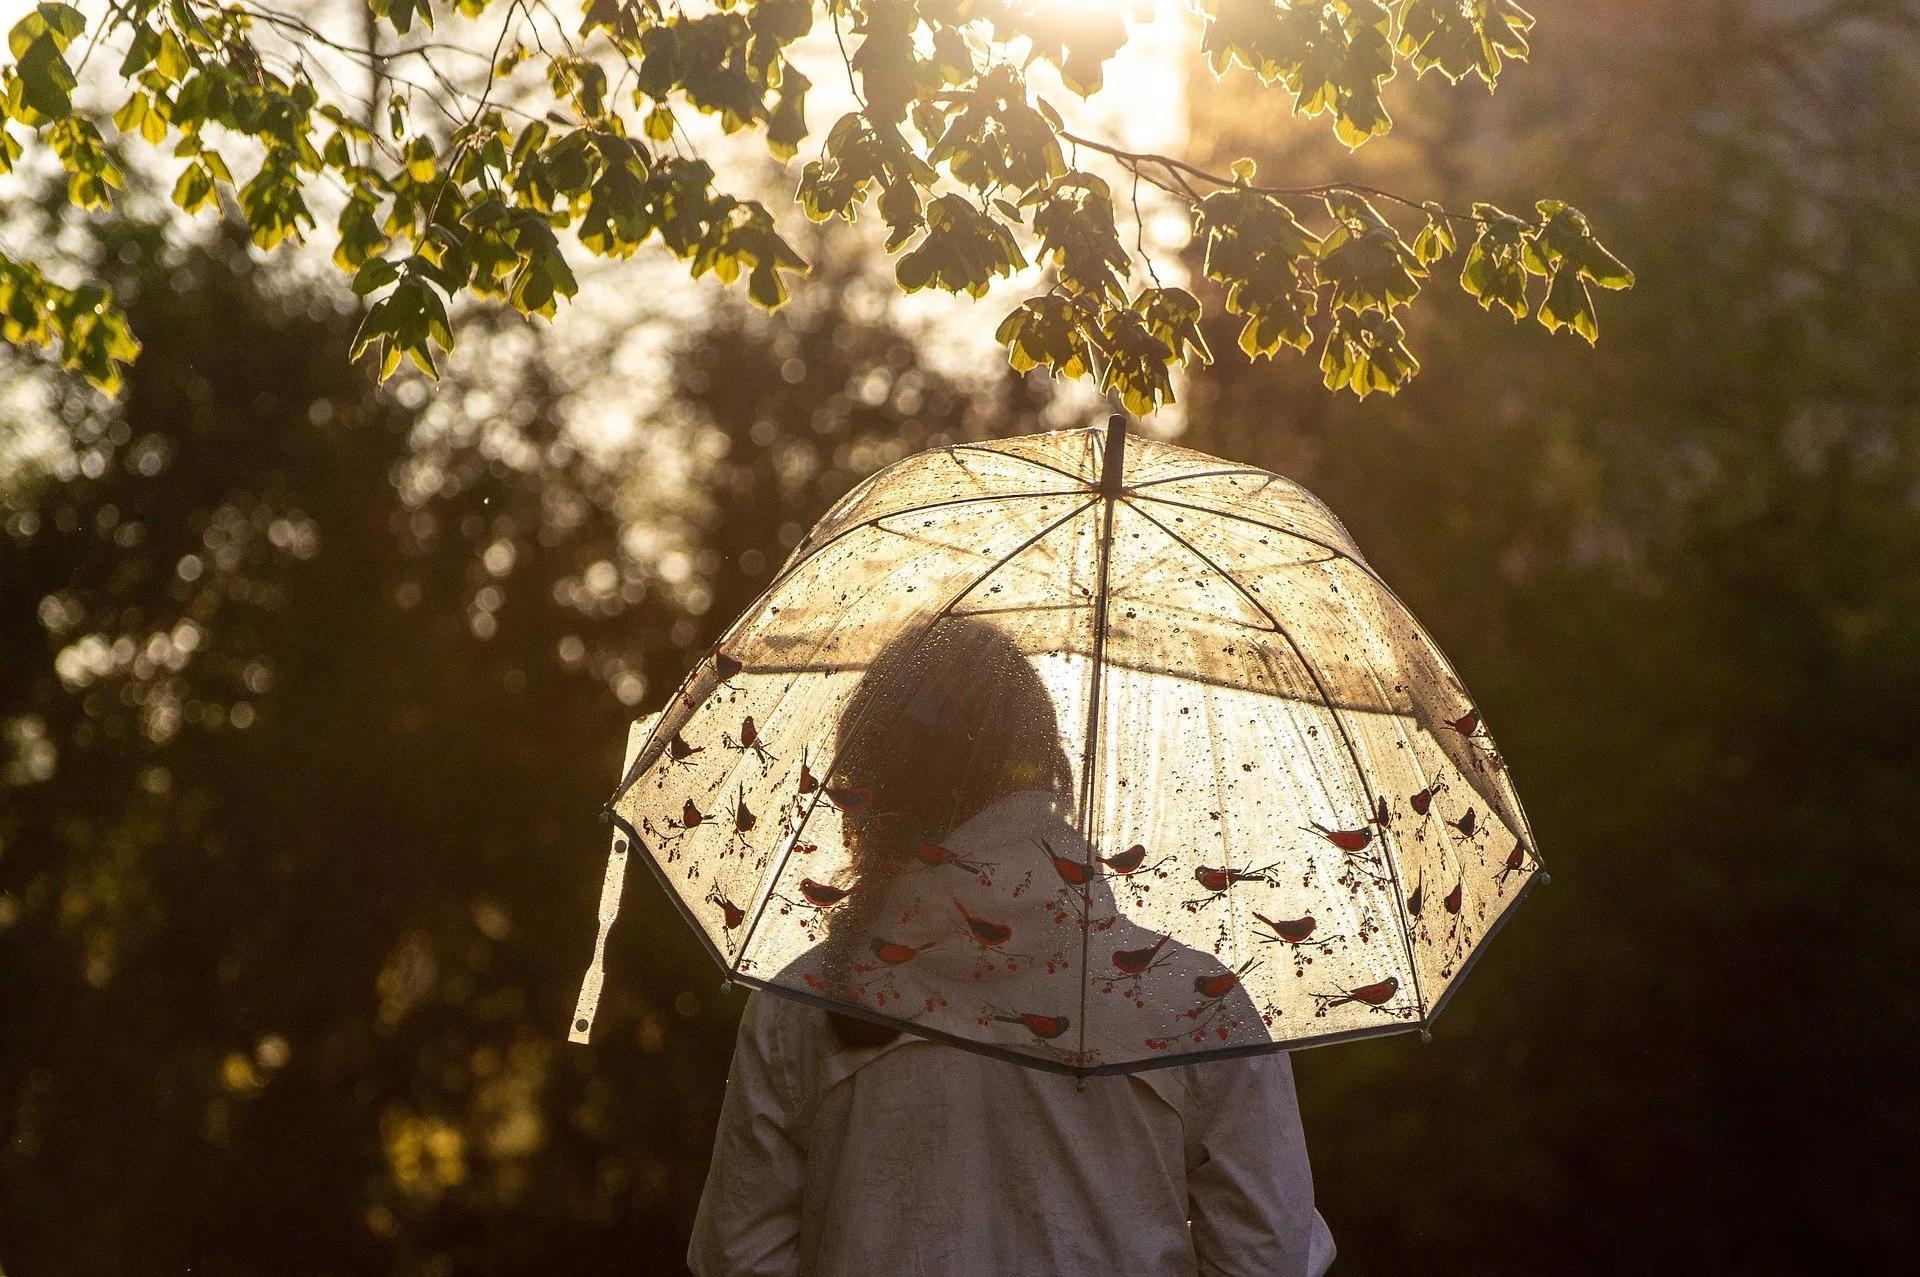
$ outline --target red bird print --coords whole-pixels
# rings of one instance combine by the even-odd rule
[[[721,894],[717,884],[707,897],[708,901],[718,905],[722,910],[725,927],[729,930],[737,928],[745,919],[745,911]]]
[[[1070,886],[1084,886],[1090,877],[1085,863],[1058,855],[1044,839],[1036,840],[1048,857],[1063,882]]]
[[[1337,830],[1329,829],[1315,822],[1310,827],[1303,827],[1303,831],[1316,833],[1340,849],[1346,852],[1357,852],[1367,847],[1373,839],[1373,830],[1364,826],[1358,828]]]
[[[1111,955],[1112,964],[1126,976],[1139,976],[1151,967],[1160,951],[1168,942],[1171,937],[1163,935],[1151,945],[1136,949],[1116,951]]]
[[[939,942],[935,941],[916,946],[890,941],[875,937],[871,942],[871,949],[877,959],[890,966],[896,966],[908,961]]]
[[[1212,892],[1222,892],[1236,880],[1234,873],[1230,869],[1201,866],[1195,869],[1194,876],[1197,882],[1205,889]]]
[[[1194,870],[1194,878],[1205,890],[1217,896],[1236,883],[1247,882],[1271,883],[1276,864],[1254,869],[1242,870],[1201,865]]]
[[[1199,976],[1194,979],[1193,986],[1196,992],[1207,999],[1218,999],[1225,996],[1240,983],[1240,976],[1231,970],[1208,976]]]
[[[1412,795],[1410,802],[1416,814],[1424,816],[1429,812],[1434,798],[1447,789],[1445,781],[1438,781]]]
[[[818,908],[828,908],[840,903],[858,889],[858,884],[844,888],[818,882],[810,877],[803,877],[799,885],[800,891],[807,902]]]
[[[1470,738],[1478,732],[1481,726],[1480,715],[1477,709],[1470,709],[1457,719],[1445,720],[1447,726],[1462,736]]]
[[[838,787],[828,786],[825,790],[825,795],[835,808],[843,812],[854,812],[862,809],[871,801],[872,793],[868,787]]]
[[[671,761],[675,763],[684,762],[694,754],[704,751],[704,747],[690,747],[680,732],[676,730],[669,738],[667,746],[667,753]]]
[[[1277,865],[1270,865],[1257,869],[1241,870],[1201,865],[1194,870],[1194,878],[1209,895],[1182,903],[1191,911],[1225,898],[1224,894],[1234,884],[1244,882],[1259,882],[1271,885]]]
[[[743,663],[716,648],[714,656],[716,674],[718,682],[725,682],[740,672],[743,668]]]
[[[1376,1008],[1382,1007],[1397,994],[1399,987],[1397,976],[1389,976],[1381,981],[1336,993],[1320,993],[1312,995],[1317,1003],[1319,1012],[1349,1003],[1359,1003]]]
[[[1140,869],[1144,862],[1147,854],[1144,844],[1137,843],[1126,850],[1112,857],[1099,857],[1100,860],[1116,873],[1124,875],[1132,873]]]
[[[1456,885],[1443,900],[1443,906],[1448,913],[1457,915],[1460,911],[1462,903],[1463,882],[1456,882]]]
[[[978,917],[970,913],[964,904],[956,898],[954,902],[966,923],[968,930],[976,941],[985,947],[998,948],[1011,939],[1013,932],[1010,926]]]
[[[818,778],[811,773],[804,755],[798,785],[798,794],[807,795],[813,793],[819,783]]]
[[[742,787],[733,810],[735,833],[744,834],[752,830],[756,824],[758,817],[746,805],[744,799],[744,790]]]
[[[1417,918],[1421,915],[1424,901],[1424,873],[1422,872],[1417,882],[1415,890],[1407,899],[1407,907],[1411,916]]]
[[[1524,842],[1516,840],[1514,847],[1504,863],[1502,868],[1496,875],[1496,883],[1503,883],[1508,877],[1525,869],[1528,853]]]
[[[1071,1021],[1065,1016],[1032,1014],[1009,1015],[996,1014],[992,1018],[997,1021],[1022,1024],[1037,1037],[1047,1041],[1060,1037],[1068,1028]]]
[[[957,853],[936,843],[922,841],[915,850],[916,859],[929,866],[938,867],[951,865],[970,872],[978,872],[988,867],[986,862],[973,861],[963,858]]]
[[[1469,838],[1473,837],[1478,826],[1478,820],[1476,808],[1468,807],[1463,815],[1457,820],[1448,820],[1446,823],[1458,830],[1462,835]]]
[[[699,826],[704,821],[704,816],[689,797],[685,802],[679,826],[683,829],[691,829]],[[669,821],[670,826],[675,822]]]
[[[1379,795],[1376,799],[1375,814],[1367,822],[1384,830],[1390,825],[1391,815],[1390,807],[1386,795]]]
[[[1274,932],[1278,939],[1288,943],[1298,945],[1308,940],[1313,934],[1317,925],[1315,917],[1309,914],[1297,919],[1287,920],[1276,920],[1256,911],[1252,912],[1257,921]]]
[[[761,742],[754,718],[750,715],[743,717],[739,740],[735,742],[730,735],[723,733],[723,742],[730,747],[755,753],[764,767],[774,757]]]

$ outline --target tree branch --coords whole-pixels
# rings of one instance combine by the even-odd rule
[[[1420,202],[1383,189],[1361,184],[1342,182],[1296,187],[1245,185],[1232,178],[1215,174],[1183,160],[1158,153],[1131,151],[1061,129],[1060,136],[1071,142],[1110,156],[1138,172],[1136,165],[1149,164],[1162,166],[1196,202],[1200,197],[1183,175],[1188,175],[1222,188],[1239,188],[1277,197],[1325,196],[1339,191],[1386,200],[1427,213],[1436,212],[1450,220],[1483,225],[1488,219],[1447,209],[1436,204]],[[1144,175],[1149,182],[1155,181],[1150,175]],[[1158,182],[1162,189],[1171,189]]]

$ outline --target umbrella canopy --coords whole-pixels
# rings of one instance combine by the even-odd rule
[[[637,847],[731,979],[1025,1064],[1081,1074],[1117,1072],[1427,1026],[1539,868],[1525,818],[1479,711],[1430,638],[1364,560],[1341,523],[1314,497],[1284,477],[1129,433],[1113,424],[927,450],[876,473],[836,503],[648,727],[609,809],[618,831],[602,918],[610,923],[627,848]],[[597,961],[573,1028],[584,1041],[599,990]]]

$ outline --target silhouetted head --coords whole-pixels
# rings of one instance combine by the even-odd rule
[[[947,617],[930,626],[917,626],[888,643],[869,666],[844,709],[838,725],[832,784],[867,791],[868,799],[845,820],[853,863],[862,874],[882,867],[889,857],[910,855],[920,839],[935,840],[1003,796],[1026,789],[1068,794],[1073,778],[1051,696],[1037,672],[1003,628],[980,619]]]

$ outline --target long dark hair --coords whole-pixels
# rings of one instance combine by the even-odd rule
[[[833,784],[868,789],[872,797],[845,821],[851,869],[858,879],[875,879],[902,869],[919,840],[937,840],[1001,797],[1026,789],[1069,794],[1073,779],[1051,695],[1012,637],[1000,626],[972,617],[947,616],[899,634],[877,654],[843,709],[837,731]],[[828,963],[844,965],[871,933],[874,893],[861,893],[834,914],[825,943]],[[879,1046],[897,1037],[899,1029],[828,1012],[836,1036],[847,1047]]]

